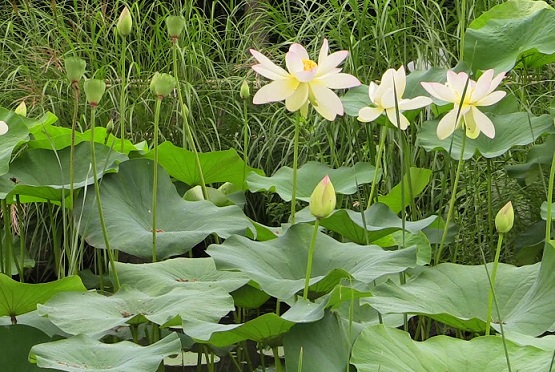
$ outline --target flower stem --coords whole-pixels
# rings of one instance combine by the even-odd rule
[[[94,187],[100,222],[107,252],[110,264],[110,266],[114,279],[114,289],[117,291],[120,287],[119,279],[112,251],[110,245],[106,226],[103,214],[103,210],[100,195],[95,153],[95,148],[94,133],[95,127],[96,105],[91,105],[91,136],[90,140],[91,152],[91,159],[94,183]],[[100,261],[99,265],[103,264]]]
[[[248,160],[248,156],[249,130],[250,132],[248,118],[247,100],[243,98],[243,125],[244,123],[243,129],[244,133],[243,134],[243,159],[244,163],[243,170],[243,180],[244,188],[247,189],[247,176]]]
[[[315,246],[319,225],[319,219],[316,219],[313,232],[311,239],[308,255],[307,267],[305,280],[305,284],[303,294],[303,299],[307,300],[308,296],[309,283],[312,267],[312,263],[314,254]]]
[[[435,260],[435,264],[439,264],[442,256],[444,245],[448,232],[449,224],[451,220],[453,213],[456,196],[457,189],[461,171],[464,160],[464,153],[466,141],[466,135],[464,132],[462,140],[461,151],[457,168],[456,174],[449,206],[448,214],[445,223],[444,229],[439,248],[437,252]]]
[[[127,38],[122,36],[122,41],[120,61],[121,73],[121,79],[120,102],[119,108],[120,110],[119,116],[120,124],[120,133],[121,141],[120,152],[123,153],[125,152],[125,126],[126,104],[125,96],[126,92],[126,60]]]
[[[2,211],[4,223],[4,230],[3,232],[4,238],[2,242],[2,245],[5,250],[4,253],[4,273],[8,275],[11,279],[12,273],[12,235],[10,214],[8,206],[6,200],[2,199],[0,203]]]
[[[159,125],[159,121],[161,104],[163,97],[157,97],[155,109],[153,148],[154,148],[153,175],[152,208],[151,207],[152,219],[152,262],[157,262],[156,245],[157,236],[156,219],[157,197],[158,175],[158,147]]]
[[[370,193],[368,200],[368,207],[374,203],[374,195],[377,185],[381,164],[381,160],[387,135],[387,126],[383,125],[380,131],[380,135],[378,152],[376,155],[374,174],[372,183]]]
[[[180,103],[182,120],[183,120],[183,147],[186,148],[187,141],[189,142],[189,146],[194,155],[196,165],[200,180],[200,184],[204,199],[208,201],[208,193],[206,187],[204,176],[199,156],[194,138],[190,127],[188,121],[189,110],[183,99],[178,73],[177,52],[179,47],[176,40],[172,43],[173,65],[173,71],[178,95],[178,99]]]
[[[496,252],[494,260],[492,272],[490,282],[491,280],[491,286],[488,299],[488,309],[486,321],[486,329],[485,334],[486,336],[490,334],[490,325],[492,313],[492,307],[494,292],[496,276],[497,271],[499,262],[500,253],[504,235],[503,233],[499,233],[499,237]]]
[[[547,210],[546,223],[545,242],[550,244],[551,238],[552,214],[553,193],[554,189],[555,171],[555,152],[554,152],[550,171],[547,198]]]
[[[295,224],[296,200],[297,179],[298,161],[298,151],[299,143],[300,127],[302,118],[299,113],[295,122],[294,137],[293,170],[293,179],[291,199],[291,224]]]

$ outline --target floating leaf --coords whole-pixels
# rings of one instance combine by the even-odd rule
[[[0,363],[3,372],[18,372],[23,371],[27,372],[36,371],[45,371],[30,363],[28,359],[28,355],[30,350],[34,345],[50,341],[50,337],[41,331],[35,328],[25,325],[17,324],[8,326],[0,326],[0,350],[3,350],[0,354]],[[53,371],[51,368],[47,370]]]
[[[105,296],[95,292],[77,293],[63,293],[53,298],[47,303],[38,307],[39,315],[47,316],[51,322],[67,333],[72,334],[102,335],[113,328],[133,323],[141,323],[147,320],[162,326],[181,324],[173,319],[179,317],[217,323],[221,318],[234,309],[232,297],[224,290],[217,288],[176,288],[168,292],[158,295],[150,295],[131,287],[123,286],[117,293],[111,296]]]
[[[140,257],[152,257],[152,217],[151,212],[152,204],[153,162],[146,159],[134,159],[122,163],[117,174],[106,175],[103,179],[100,190],[105,222],[112,248]],[[213,232],[224,238],[236,233],[242,235],[248,228],[255,229],[238,206],[218,207],[208,201],[187,202],[180,197],[166,172],[159,166],[158,179],[157,210],[157,257],[161,259],[187,252]],[[88,192],[83,206],[82,195],[76,204],[75,216],[83,215],[80,232],[91,246],[104,249],[105,245],[95,200],[94,193]]]
[[[198,154],[204,178],[206,184],[230,182],[236,185],[243,185],[244,181],[243,176],[244,162],[234,149],[230,149],[223,151],[215,151]],[[191,186],[200,185],[201,181],[197,166],[196,165],[194,152],[182,148],[174,145],[170,142],[166,141],[159,146],[159,164],[163,166],[170,176]],[[262,177],[264,171],[247,166],[247,174],[254,172]],[[149,159],[153,159],[153,150],[146,155]]]
[[[206,252],[215,259],[218,269],[227,270],[239,270],[258,283],[263,291],[279,299],[288,299],[304,288],[308,250],[313,229],[311,225],[298,224],[292,226],[282,237],[264,242],[257,242],[238,236],[233,236],[220,245],[211,245]],[[317,234],[312,271],[311,290],[318,293],[331,290],[342,278],[351,276],[357,280],[368,283],[383,275],[400,272],[409,267],[414,267],[416,263],[416,251],[414,247],[396,251],[385,251],[377,246],[362,246],[352,243],[341,243],[322,233]]]
[[[148,346],[142,346],[126,341],[110,344],[105,344],[84,335],[79,335],[68,339],[37,345],[32,348],[29,356],[30,360],[42,368],[54,368],[58,370],[74,372],[89,371],[101,371],[122,372],[136,371],[153,372],[157,370],[162,360],[167,356],[180,353],[181,349],[181,343],[176,333],[172,333],[158,342]]]
[[[297,199],[305,201],[308,201],[316,185],[327,175],[329,176],[337,194],[356,194],[358,185],[372,183],[375,168],[371,164],[359,162],[352,167],[341,167],[337,169],[330,168],[326,165],[316,162],[308,162],[298,169],[297,178]],[[277,192],[283,200],[290,201],[292,197],[292,186],[293,172],[292,168],[286,167],[281,167],[272,177],[266,177],[251,173],[247,181],[250,192],[268,191],[273,192]]]
[[[464,61],[475,70],[484,70],[494,68],[497,72],[508,71],[516,65],[524,65],[530,67],[540,67],[555,61],[555,43],[551,37],[555,32],[555,10],[543,1],[525,1],[511,0],[495,6],[474,20],[466,30],[464,48]]]
[[[14,160],[10,167],[9,172],[0,178],[0,197],[12,199],[14,195],[28,196],[44,200],[59,201],[69,194],[70,182],[69,170],[70,156],[70,149],[66,148],[57,152],[41,149],[27,150]],[[75,147],[74,172],[74,190],[94,183],[91,165],[90,145],[86,142]],[[97,174],[99,178],[104,174],[117,170],[118,163],[127,160],[127,156],[113,151],[104,145],[96,144],[95,153],[97,164]],[[21,201],[27,201],[23,197]]]
[[[464,157],[466,161],[476,154],[480,154],[486,158],[493,158],[503,154],[514,146],[521,145],[527,145],[533,142],[544,133],[553,132],[553,118],[548,115],[542,115],[537,117],[531,116],[523,112],[517,112],[509,114],[501,115],[488,114],[496,129],[495,138],[491,139],[482,134],[475,139],[466,138]],[[462,140],[464,133],[462,130],[456,130],[453,135],[444,140],[439,140],[436,132],[438,120],[424,122],[418,135],[417,145],[421,146],[428,151],[437,150],[442,150],[449,152],[453,159],[459,159],[461,150]]]
[[[423,342],[413,341],[408,333],[381,325],[366,327],[353,346],[351,362],[360,372],[380,371],[384,372],[411,371],[419,372],[436,371],[503,371],[507,369],[507,362],[501,337],[492,336],[478,337],[469,341],[443,336],[433,337]],[[505,341],[509,355],[512,370],[519,371],[549,371],[551,364],[553,351],[546,351],[533,347],[521,347],[510,341]]]

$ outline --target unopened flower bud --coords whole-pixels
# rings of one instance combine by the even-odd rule
[[[176,82],[174,77],[168,74],[164,73],[160,74],[161,73],[156,72],[152,79],[150,84],[150,88],[152,93],[159,98],[163,98],[167,96],[174,90],[176,86]]]
[[[128,8],[125,6],[119,17],[116,27],[118,33],[124,37],[128,36],[131,32],[132,28],[132,18]]]
[[[244,80],[241,85],[240,90],[240,96],[241,98],[246,100],[247,99],[250,97],[250,89],[248,84],[246,80]]]
[[[25,101],[21,101],[21,103],[17,106],[15,110],[14,110],[16,114],[26,117],[27,115],[27,109]]]
[[[514,210],[511,202],[509,201],[497,214],[495,218],[495,225],[498,233],[503,234],[507,233],[512,229],[514,222]]]
[[[97,106],[103,95],[105,91],[106,85],[103,80],[95,79],[90,79],[84,82],[84,88],[85,93],[88,103],[92,106]]]
[[[185,26],[185,19],[181,16],[175,16],[171,15],[173,16],[168,16],[166,19],[166,24],[168,33],[172,39],[177,39],[183,30]]]
[[[114,122],[111,118],[109,121],[106,126],[106,136],[109,136],[114,130]]]
[[[336,196],[335,191],[333,185],[330,180],[329,176],[326,175],[322,180],[315,188],[313,192],[310,197],[310,211],[312,215],[319,219],[325,218],[330,215],[333,211],[335,207],[336,203]]]
[[[71,83],[75,83],[80,81],[83,76],[85,72],[86,62],[82,59],[78,57],[68,57],[64,59],[66,74]]]

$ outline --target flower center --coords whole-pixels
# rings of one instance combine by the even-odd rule
[[[304,59],[302,60],[303,64],[303,70],[305,71],[309,71],[317,67],[317,64],[313,61],[309,59]]]

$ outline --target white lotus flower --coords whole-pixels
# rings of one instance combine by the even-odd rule
[[[471,80],[465,72],[456,73],[452,71],[447,72],[447,84],[421,82],[422,86],[433,96],[443,101],[454,103],[454,108],[442,118],[437,127],[437,135],[440,140],[446,139],[458,128],[464,123],[465,132],[468,137],[472,139],[477,138],[481,131],[489,138],[495,138],[495,128],[491,120],[476,107],[483,106],[490,106],[500,101],[507,93],[503,91],[494,91],[501,82],[506,73],[501,73],[494,77],[494,70],[491,69],[484,72],[477,81]]]
[[[3,135],[7,133],[9,128],[8,127],[7,123],[1,120],[0,121],[0,135]]]
[[[250,52],[259,63],[252,67],[256,72],[273,81],[260,89],[253,98],[253,103],[260,104],[285,100],[286,108],[293,113],[301,109],[301,115],[306,116],[309,102],[313,105],[317,112],[328,120],[333,121],[337,115],[343,115],[344,111],[343,105],[339,98],[331,89],[345,89],[360,85],[360,81],[350,74],[340,73],[341,69],[337,67],[348,55],[348,51],[339,51],[328,55],[329,49],[328,42],[325,38],[319,54],[317,63],[311,60],[305,48],[299,44],[292,44],[285,56],[287,71],[276,65],[272,61],[256,50],[251,49]]]
[[[372,82],[369,84],[369,96],[371,101],[375,107],[365,107],[359,110],[358,120],[362,122],[368,122],[376,120],[384,111],[388,118],[393,125],[405,131],[410,124],[406,117],[402,114],[403,111],[417,109],[428,105],[433,102],[429,97],[419,96],[412,99],[402,99],[406,85],[406,74],[403,65],[398,70],[392,69],[388,69],[383,75],[379,86]]]

